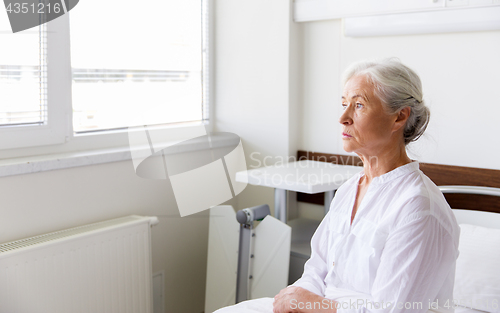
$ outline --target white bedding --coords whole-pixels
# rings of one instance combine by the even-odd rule
[[[454,290],[454,299],[462,299],[464,306],[478,310],[482,310],[488,312],[500,313],[499,305],[500,303],[500,268],[497,266],[500,261],[500,229],[488,228],[475,225],[461,224],[460,226],[461,230],[459,246],[459,250],[460,254],[457,260]]]

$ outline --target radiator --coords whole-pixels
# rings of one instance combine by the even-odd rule
[[[145,217],[134,215],[73,228],[6,243],[0,245],[0,313],[98,313],[102,312],[133,313],[152,313],[152,293],[151,226],[158,222],[157,217]]]

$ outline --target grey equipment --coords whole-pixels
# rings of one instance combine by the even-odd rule
[[[252,277],[250,270],[250,259],[254,257],[251,253],[252,247],[252,237],[256,236],[253,230],[253,222],[257,220],[262,220],[268,215],[270,215],[270,211],[269,206],[266,204],[240,210],[236,213],[236,218],[240,225],[239,246],[238,253],[237,274],[236,297],[236,303],[243,301],[248,300],[249,288],[249,281]]]

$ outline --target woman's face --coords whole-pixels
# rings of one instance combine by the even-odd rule
[[[393,126],[397,118],[397,114],[388,114],[384,109],[384,105],[380,99],[374,94],[374,87],[372,83],[368,82],[365,76],[354,76],[345,85],[342,97],[342,106],[344,111],[339,120],[342,125],[342,131],[343,147],[345,151],[368,156],[377,155],[384,152],[385,149],[392,149],[394,144],[394,135]]]

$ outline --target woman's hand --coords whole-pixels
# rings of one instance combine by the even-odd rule
[[[336,310],[330,311],[330,300],[327,299],[313,293],[301,287],[290,286],[281,290],[274,298],[273,309],[273,313],[281,313],[318,312],[336,312]],[[316,302],[316,308],[314,306]],[[329,309],[326,309],[327,305]]]

